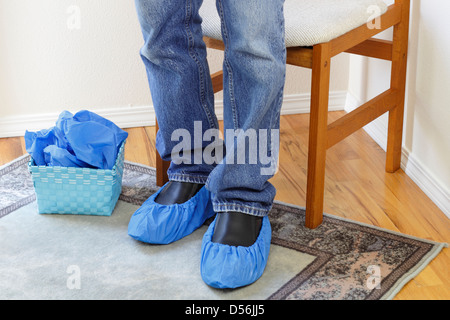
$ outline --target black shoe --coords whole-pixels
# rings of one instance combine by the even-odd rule
[[[217,214],[215,225],[214,233],[211,241],[213,242],[231,246],[240,246],[249,247],[254,244],[260,233],[263,218],[238,212],[221,212]]]
[[[181,204],[186,202],[194,196],[204,185],[204,184],[191,183],[187,182],[169,181],[164,188],[158,195],[155,200],[156,203],[164,205]]]

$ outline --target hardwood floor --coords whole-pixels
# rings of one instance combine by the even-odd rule
[[[401,169],[393,174],[385,173],[385,152],[362,130],[360,130],[329,150],[327,156],[324,212],[426,239],[442,242],[450,242],[450,221]],[[277,174],[271,180],[277,189],[276,199],[301,206],[305,206],[309,114],[282,116],[281,123],[280,166]],[[397,300],[418,299],[450,299],[449,249],[446,248],[414,279],[407,284],[397,295]],[[126,146],[125,156],[126,160],[155,167],[155,135],[153,127],[127,129],[129,136]],[[0,139],[0,166],[26,153],[23,138]],[[330,122],[342,116],[344,112],[329,112]]]

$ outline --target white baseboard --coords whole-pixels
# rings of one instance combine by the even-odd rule
[[[31,131],[37,131],[54,126],[60,112],[56,113],[34,114],[27,115],[13,116],[0,118],[0,138],[23,136],[26,130]],[[154,125],[155,121],[154,110],[151,106],[131,106],[119,108],[97,109],[93,108],[89,110],[98,114],[112,121],[122,128],[138,127],[141,126]],[[74,113],[80,110],[65,109],[73,113]]]
[[[401,168],[416,184],[438,207],[446,216],[450,218],[450,192],[417,158],[404,147],[403,146],[402,151]],[[388,126],[387,119],[386,115],[376,120],[363,128],[378,145],[386,151],[387,141],[387,128]],[[345,112],[350,112],[362,104],[360,100],[350,93],[348,93],[347,100],[345,107]]]
[[[155,114],[153,106],[124,106],[126,107],[104,108],[90,108],[89,110],[98,114],[110,120],[122,128],[128,128],[146,126],[153,126],[155,123]],[[54,125],[60,113],[47,113],[43,114],[33,114],[16,116],[0,117],[0,138],[23,136],[26,130],[32,131],[36,131],[54,126]],[[292,114],[309,113],[310,107],[310,94],[297,94],[293,95],[286,95],[283,100],[282,115]],[[346,91],[330,92],[330,111],[343,110],[346,99]],[[223,120],[223,101],[216,101],[215,106],[216,114],[219,120]],[[79,110],[67,110],[74,113]]]
[[[402,169],[436,205],[449,219],[450,217],[450,191],[437,179],[429,171],[414,155],[404,148],[402,149]]]
[[[282,110],[281,113],[283,115],[295,114],[310,113],[310,106],[311,94],[296,94],[294,95],[288,95],[284,97]],[[346,104],[347,95],[347,91],[335,91],[329,93],[329,111],[343,111]]]

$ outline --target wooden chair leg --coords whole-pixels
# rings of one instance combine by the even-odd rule
[[[217,93],[223,90],[223,70],[218,71],[218,72],[211,74],[211,78],[213,87],[213,92],[216,93]]]
[[[306,194],[306,219],[305,223],[306,227],[313,229],[317,227],[322,223],[323,215],[324,188],[325,180],[325,167],[326,161],[327,139],[328,103],[329,95],[330,65],[331,61],[329,44],[325,43],[314,46],[313,52],[312,80],[310,122],[308,154],[307,196]]]
[[[402,144],[403,130],[404,112],[405,94],[406,82],[407,62],[409,27],[410,0],[395,0],[402,4],[402,18],[400,23],[394,26],[392,64],[391,88],[396,90],[398,96],[396,100],[396,107],[389,112],[388,137],[386,159],[386,171],[391,173],[400,169],[401,163]]]
[[[170,165],[170,161],[163,161],[157,150],[156,151],[156,185],[160,187],[162,187],[167,181],[168,183],[168,178],[167,171]],[[156,133],[158,132],[159,128],[157,120],[156,119],[155,126]]]

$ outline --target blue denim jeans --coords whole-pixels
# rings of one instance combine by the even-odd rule
[[[284,28],[283,0],[260,1],[256,0],[217,0],[216,5],[222,24],[222,31],[225,47],[223,68],[224,72],[224,136],[211,135],[206,138],[206,132],[217,132],[219,127],[214,108],[214,96],[199,12],[203,0],[136,0],[136,5],[145,43],[140,52],[147,71],[151,94],[159,127],[156,139],[156,147],[163,160],[172,161],[168,171],[169,180],[186,182],[205,183],[211,195],[215,212],[235,211],[258,216],[266,216],[271,209],[276,192],[275,187],[268,181],[276,171],[263,169],[274,168],[278,159],[278,133],[286,69],[286,54]],[[190,150],[182,149],[183,161],[174,161],[174,150],[178,150],[181,139],[190,146]],[[264,161],[258,157],[255,161],[251,154],[256,150],[268,150]],[[206,150],[219,159],[213,162],[204,160]],[[212,141],[221,146],[211,151]],[[190,138],[174,132],[189,133]],[[248,132],[256,132],[256,140],[251,136]],[[264,133],[264,140],[259,133]],[[272,159],[268,165],[267,158]]]

